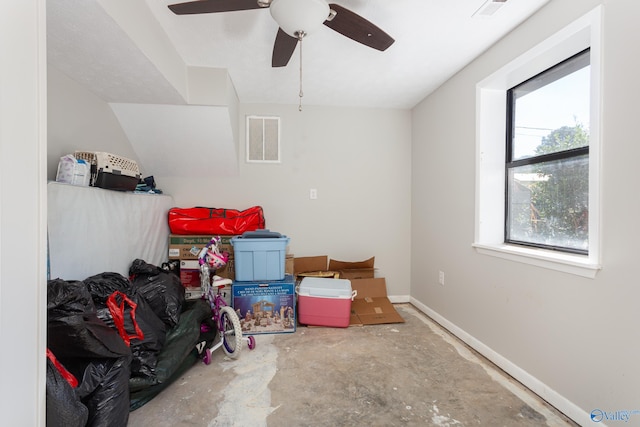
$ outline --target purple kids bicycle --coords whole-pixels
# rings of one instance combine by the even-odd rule
[[[238,357],[244,340],[246,341],[249,349],[254,349],[256,345],[254,336],[243,337],[240,321],[235,311],[226,304],[221,291],[227,285],[233,281],[215,275],[211,276],[211,271],[215,272],[216,270],[225,266],[228,260],[228,254],[220,252],[218,247],[219,237],[214,237],[201,251],[198,257],[200,268],[200,276],[203,293],[203,298],[207,300],[212,310],[212,319],[218,330],[220,339],[204,351],[203,362],[207,365],[211,363],[212,352],[221,347],[226,355],[234,359]],[[209,326],[202,324],[200,329],[204,332],[208,331]]]

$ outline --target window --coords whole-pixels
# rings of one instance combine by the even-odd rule
[[[600,89],[602,5],[588,13],[499,68],[476,85],[476,214],[473,246],[478,253],[586,277],[594,278],[600,267],[600,115]],[[572,79],[578,79],[582,73],[588,74],[585,92],[589,99],[577,103],[588,106],[587,114],[569,114],[561,122],[529,121],[526,113],[537,96],[547,100],[544,112],[555,106],[556,101],[549,101],[548,94]],[[572,201],[572,214],[559,222],[558,213],[541,210],[544,203],[558,207],[557,200],[567,201],[569,192],[580,198]],[[562,180],[586,184],[585,191],[568,191]],[[586,143],[575,143],[575,134],[585,132]],[[572,141],[570,146],[555,140]],[[540,228],[554,226],[543,233]],[[543,201],[541,193],[547,193]],[[513,110],[515,114],[504,114]]]
[[[251,116],[247,116],[246,139],[246,155],[247,162],[268,163],[280,163],[280,117]]]
[[[505,228],[505,242],[575,253],[588,254],[589,244],[588,234],[589,200],[589,132],[590,56],[588,49],[550,68],[507,91],[506,199]]]

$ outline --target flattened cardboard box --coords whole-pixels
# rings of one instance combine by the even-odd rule
[[[352,289],[357,291],[357,295],[351,305],[350,326],[398,323],[405,323],[404,319],[398,314],[393,305],[387,297],[386,282],[384,278],[371,278],[367,279],[351,279],[351,285]]]

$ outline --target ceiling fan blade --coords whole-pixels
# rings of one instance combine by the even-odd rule
[[[287,65],[298,43],[298,39],[289,35],[280,28],[279,28],[274,45],[272,57],[272,67],[283,67]]]
[[[211,13],[257,9],[262,8],[258,4],[257,0],[197,0],[189,2],[168,5],[168,8],[173,12],[178,15],[192,14]]]
[[[360,43],[370,47],[381,51],[385,50],[393,44],[395,40],[378,27],[359,15],[337,4],[329,4],[330,8],[337,13],[332,20],[326,20],[323,24],[335,31]]]

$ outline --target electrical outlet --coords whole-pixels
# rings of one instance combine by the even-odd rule
[[[309,190],[309,198],[313,200],[317,199],[318,198],[317,189],[313,188]]]
[[[439,271],[439,284],[443,286],[444,286],[445,282],[445,276],[443,271]]]

